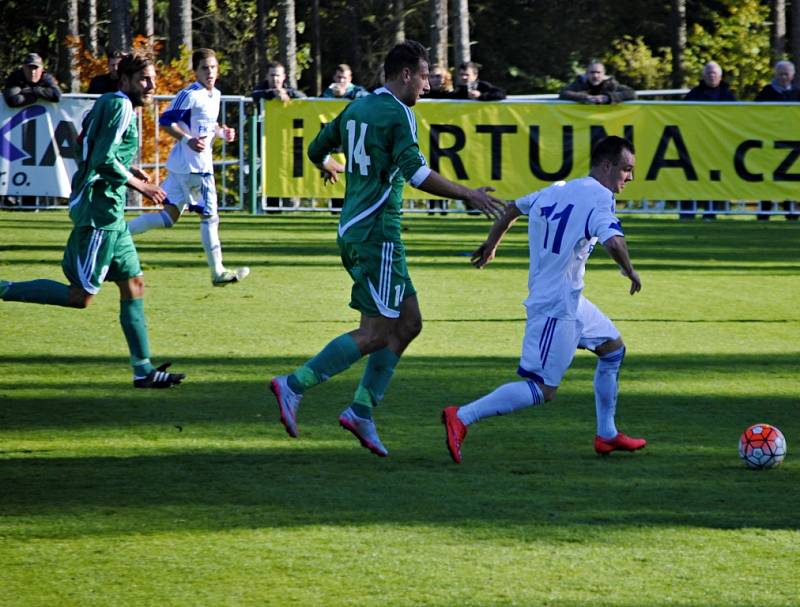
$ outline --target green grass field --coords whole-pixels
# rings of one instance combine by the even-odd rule
[[[333,216],[223,217],[221,234],[228,265],[249,264],[253,273],[243,284],[212,290],[194,218],[188,217],[170,231],[150,232],[137,240],[147,282],[146,305],[154,357],[189,375],[183,386],[165,392],[132,389],[115,288],[108,284],[88,311],[0,302],[0,606],[136,606],[305,605],[642,607],[683,606],[795,606],[800,604],[800,315],[800,226],[785,221],[721,220],[712,223],[636,217],[625,220],[629,246],[645,287],[636,297],[601,249],[588,264],[586,294],[616,322],[628,344],[617,419],[620,429],[651,441],[637,454],[594,455],[593,356],[579,352],[554,404],[484,421],[470,430],[461,467],[450,463],[438,415],[443,406],[467,402],[516,377],[527,275],[527,247],[524,226],[514,227],[494,264],[480,272],[470,267],[465,255],[482,240],[489,222],[473,217],[407,217],[405,237],[426,327],[406,353],[376,419],[391,456],[383,461],[367,452],[335,422],[357,383],[363,363],[308,393],[300,411],[298,440],[286,436],[265,385],[272,375],[290,370],[358,320],[348,307],[349,283],[337,260]],[[70,226],[65,213],[0,213],[0,279],[45,278],[63,280],[59,263]],[[748,471],[737,457],[737,440],[744,427],[763,420],[783,429],[790,453],[780,469]]]

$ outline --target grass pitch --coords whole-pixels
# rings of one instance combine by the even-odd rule
[[[154,357],[189,375],[184,385],[166,392],[132,389],[114,285],[107,285],[87,311],[0,302],[0,606],[207,605],[358,605],[626,607],[697,606],[796,606],[800,600],[800,384],[796,378],[800,361],[800,226],[781,221],[720,220],[710,223],[639,217],[625,220],[630,250],[645,287],[636,297],[601,249],[588,264],[586,294],[616,321],[628,345],[618,410],[618,427],[651,441],[645,451],[600,458],[594,454],[593,356],[579,352],[554,404],[480,422],[468,434],[461,467],[450,463],[437,413],[443,406],[466,402],[515,377],[523,326],[528,252],[523,224],[513,228],[493,265],[479,272],[469,267],[467,255],[482,239],[489,223],[477,218],[406,217],[404,235],[426,325],[403,359],[376,418],[390,458],[374,458],[335,423],[363,371],[363,363],[306,394],[295,441],[286,436],[265,385],[272,375],[288,371],[358,321],[348,304],[349,280],[338,263],[333,216],[225,217],[221,229],[226,263],[251,266],[252,275],[240,285],[212,290],[195,219],[187,216],[170,231],[153,231],[137,239],[147,284],[146,308]],[[60,259],[70,226],[64,213],[0,214],[0,279],[20,280],[43,277],[61,280]],[[786,436],[790,452],[780,469],[752,472],[739,461],[736,446],[742,429],[760,420],[775,424]]]

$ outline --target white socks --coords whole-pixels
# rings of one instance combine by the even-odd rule
[[[200,223],[200,227],[201,241],[207,257],[209,267],[214,275],[222,273],[224,270],[222,259],[221,245],[218,233],[219,221],[219,217],[216,215],[203,219]]]
[[[489,394],[458,409],[457,416],[465,425],[469,425],[485,417],[508,414],[518,409],[544,403],[544,398],[541,390],[534,381],[520,381],[506,384],[501,386]]]
[[[162,210],[158,212],[144,213],[128,222],[128,227],[131,234],[134,235],[142,233],[154,228],[165,228],[172,227],[173,223],[172,218],[166,210]]]
[[[617,401],[619,371],[625,354],[625,346],[598,358],[594,379],[597,425],[597,433],[600,437],[608,439],[613,438],[618,434],[614,421]]]

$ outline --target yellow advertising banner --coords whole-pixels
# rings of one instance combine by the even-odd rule
[[[635,179],[618,198],[622,200],[785,200],[800,198],[800,105],[745,103],[634,102],[608,106],[593,106],[563,102],[519,102],[423,101],[413,107],[417,118],[420,148],[432,168],[447,177],[470,187],[492,185],[502,199],[513,199],[557,181],[587,175],[591,145],[605,135],[623,135],[634,141],[636,151]],[[264,191],[271,197],[343,197],[343,184],[324,187],[319,172],[306,157],[306,148],[323,124],[331,120],[346,104],[338,101],[302,100],[283,103],[275,100],[265,104],[264,153]],[[432,197],[408,185],[404,196],[419,199]]]

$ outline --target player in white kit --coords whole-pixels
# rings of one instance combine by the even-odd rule
[[[616,217],[614,196],[633,178],[634,148],[628,140],[614,136],[604,138],[592,149],[590,176],[566,182],[560,182],[516,200],[493,225],[486,240],[472,255],[472,263],[480,269],[491,261],[503,236],[520,215],[528,215],[530,256],[529,295],[525,302],[527,319],[518,374],[525,380],[503,385],[484,397],[461,407],[447,407],[442,413],[448,449],[455,463],[461,463],[461,448],[469,425],[485,417],[506,414],[521,408],[542,404],[552,399],[578,348],[588,349],[599,356],[594,380],[597,427],[594,449],[604,455],[616,450],[634,451],[647,445],[644,439],[626,436],[615,428],[615,417],[619,371],[626,350],[617,328],[598,308],[582,295],[585,264],[596,242],[601,242],[630,282],[630,295],[641,290],[641,282],[631,263],[620,222]]]
[[[223,286],[243,280],[249,273],[249,268],[243,267],[230,270],[224,268],[219,233],[219,221],[212,152],[213,138],[220,135],[228,144],[235,140],[235,130],[218,124],[221,94],[215,87],[219,69],[215,52],[210,49],[196,49],[192,55],[192,65],[197,81],[178,92],[168,109],[159,117],[159,125],[177,140],[171,151],[166,166],[170,174],[161,185],[168,197],[161,212],[143,214],[127,223],[131,234],[138,234],[154,228],[170,228],[177,222],[185,208],[201,215],[200,227],[201,241],[206,254],[214,286]]]

